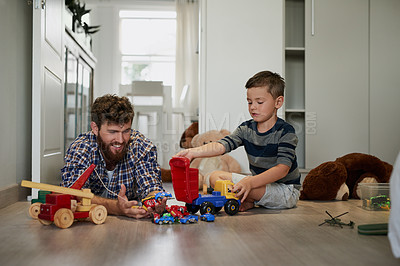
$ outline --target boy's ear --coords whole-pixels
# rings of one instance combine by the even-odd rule
[[[97,137],[98,135],[98,133],[99,129],[96,123],[92,121],[90,124],[92,130]]]
[[[278,96],[275,101],[275,108],[278,109],[281,107],[282,107],[282,106],[284,102],[284,97],[282,96]]]

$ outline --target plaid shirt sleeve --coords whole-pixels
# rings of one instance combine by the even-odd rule
[[[100,158],[95,158],[93,155],[93,150],[97,149],[97,145],[93,146],[94,141],[95,143],[94,135],[90,132],[79,135],[75,140],[70,146],[64,158],[64,166],[61,170],[61,174],[62,180],[60,185],[66,187],[71,187],[73,184],[79,177],[92,163],[97,165]],[[89,188],[89,182],[85,183],[84,188]]]

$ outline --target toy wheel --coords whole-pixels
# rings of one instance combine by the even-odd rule
[[[235,215],[239,210],[239,205],[238,201],[231,199],[232,200],[228,200],[226,204],[224,205],[224,209],[227,214],[231,215]]]
[[[62,208],[55,213],[54,218],[54,222],[56,226],[60,228],[65,229],[71,226],[74,220],[74,217],[72,212],[70,209]]]
[[[91,208],[89,212],[89,217],[90,219],[93,223],[98,225],[104,223],[104,222],[106,219],[107,215],[107,211],[105,207],[101,205],[96,205]]]
[[[215,214],[219,212],[222,208],[223,207],[215,207]]]
[[[188,212],[194,214],[198,212],[200,207],[192,204],[187,203],[185,204]]]
[[[215,213],[215,209],[214,205],[210,202],[203,202],[200,207],[200,212],[202,215],[206,213],[210,213],[213,214]]]
[[[34,203],[30,206],[29,211],[29,215],[34,219],[38,219],[38,216],[40,212],[40,208],[42,203],[38,202]]]
[[[40,219],[38,217],[39,222],[42,224],[48,226],[46,225],[51,225],[52,223],[52,221]]]

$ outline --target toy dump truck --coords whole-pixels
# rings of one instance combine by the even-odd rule
[[[209,213],[214,214],[220,211],[224,207],[225,212],[230,215],[234,215],[239,211],[240,201],[234,195],[228,187],[235,185],[230,181],[217,181],[214,188],[214,191],[210,194],[203,195],[199,194],[198,185],[198,169],[190,168],[190,162],[188,158],[184,157],[174,157],[169,162],[171,169],[172,181],[176,199],[185,202],[188,211],[193,214],[200,210],[201,214]]]
[[[21,182],[21,186],[40,189],[53,192],[46,195],[46,199],[45,203],[40,204],[40,209],[37,215],[38,220],[45,225],[49,225],[53,223],[58,227],[64,229],[70,227],[76,219],[79,220],[89,218],[94,224],[103,224],[107,216],[107,211],[105,207],[101,205],[91,204],[91,200],[95,195],[88,189],[81,189],[94,169],[96,165],[91,165],[77,180],[73,185],[69,188],[33,182],[24,180]]]

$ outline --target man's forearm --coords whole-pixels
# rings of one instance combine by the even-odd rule
[[[98,196],[94,196],[93,200],[92,198],[92,203],[100,205],[103,205],[107,210],[108,214],[115,215],[124,215],[118,206],[118,201],[114,199],[110,199],[104,198]]]

